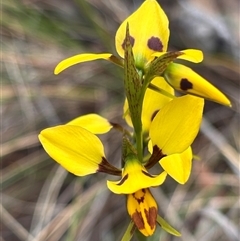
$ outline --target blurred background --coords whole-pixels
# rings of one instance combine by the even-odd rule
[[[68,173],[52,160],[43,150],[36,136],[42,129],[67,122],[80,115],[95,112],[113,121],[125,125],[122,116],[122,107],[124,98],[122,69],[105,61],[96,61],[74,66],[57,76],[53,75],[53,69],[60,60],[76,54],[87,52],[110,52],[115,54],[114,37],[119,24],[143,2],[139,0],[22,0],[2,0],[1,37],[2,42],[1,55],[1,75],[2,79],[1,90],[1,188],[1,241],[116,241],[120,240],[130,220],[126,212],[125,199],[124,195],[113,195],[106,187],[106,179],[113,180],[113,177],[100,174],[80,178]],[[239,18],[240,0],[181,0],[175,1],[161,0],[159,1],[169,18],[171,34],[169,45],[169,50],[179,50],[187,48],[198,48],[203,50],[205,58],[202,64],[187,64],[220,89],[231,99],[233,107],[229,108],[206,100],[205,117],[201,131],[193,146],[194,152],[200,159],[193,162],[193,171],[186,185],[178,185],[169,177],[164,185],[152,191],[159,205],[159,214],[182,233],[182,237],[178,238],[172,236],[158,227],[155,235],[148,240],[157,241],[173,241],[177,240],[192,241],[237,241],[239,237],[239,216],[240,212],[239,189],[239,97],[240,45]],[[107,159],[120,168],[121,148],[121,134],[113,130],[110,133],[101,137],[105,145]]]

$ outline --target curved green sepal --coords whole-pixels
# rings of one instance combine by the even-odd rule
[[[121,240],[122,241],[130,241],[133,236],[134,233],[136,229],[136,227],[133,221],[131,221],[128,226],[127,229],[124,234]]]
[[[179,56],[183,54],[183,53],[177,51],[175,52],[168,52],[164,54],[162,54],[157,58],[153,61],[151,63],[146,70],[146,75],[144,83],[144,86],[147,88],[152,79],[157,76],[161,76],[164,72],[169,64]]]
[[[161,227],[163,229],[167,232],[175,236],[176,236],[180,237],[181,235],[182,234],[175,229],[162,218],[158,215],[157,217],[157,221],[158,223]]]

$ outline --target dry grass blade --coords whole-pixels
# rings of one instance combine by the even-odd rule
[[[27,240],[30,235],[32,241],[33,240],[34,240],[30,233],[10,214],[2,205],[0,206],[1,212],[1,217],[3,224],[11,230],[20,240],[25,241]]]
[[[97,195],[103,191],[102,185],[102,181],[93,186],[87,191],[75,199],[74,203],[69,205],[63,209],[50,221],[32,241],[48,241],[52,240],[52,236],[54,236],[56,239],[56,235],[60,238],[62,235],[67,229],[71,223],[69,223],[73,214],[82,208],[96,195]]]
[[[26,135],[25,136],[23,135],[19,137],[9,141],[5,143],[1,146],[1,157],[5,156],[16,151],[18,151],[26,148],[26,147],[30,148],[39,145],[39,141],[37,137],[38,133],[34,132],[35,133],[29,133]]]
[[[222,134],[212,125],[208,122],[206,118],[203,118],[201,129],[202,133],[207,136],[212,143],[216,146],[221,154],[226,157],[226,159],[228,163],[236,174],[240,177],[240,154],[230,145],[229,144]]]
[[[218,224],[222,229],[226,235],[229,239],[229,241],[238,241],[240,236],[239,230],[237,226],[227,218],[226,217],[226,216],[222,214],[218,211],[211,208],[205,207],[207,208],[205,208],[201,210],[201,214],[212,220]],[[204,238],[200,240],[204,240]]]
[[[55,168],[50,172],[48,177],[44,184],[38,199],[36,206],[35,211],[33,215],[33,219],[31,225],[32,227],[30,233],[34,236],[41,232],[42,229],[49,223],[52,218],[53,212],[54,212],[57,201],[57,199],[60,189],[67,174],[66,170],[61,167],[62,166],[57,166],[59,167]],[[28,241],[31,241],[31,238],[29,237]]]

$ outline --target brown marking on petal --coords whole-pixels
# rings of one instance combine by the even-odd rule
[[[139,212],[135,211],[137,212],[133,213],[132,217],[131,217],[133,221],[139,230],[140,229],[144,229],[144,221],[142,217],[141,212]]]
[[[186,78],[182,78],[180,82],[180,86],[181,90],[185,91],[189,89],[192,89],[193,88],[193,84],[187,79]]]
[[[142,188],[143,195],[139,198],[135,196],[135,193],[132,194],[134,199],[138,202],[138,204],[145,202],[144,201],[144,199],[146,191],[143,189]]]
[[[96,172],[103,172],[109,174],[120,176],[122,175],[122,171],[119,169],[115,167],[108,162],[105,157],[102,157],[102,161],[98,164],[98,170],[97,168]]]
[[[152,230],[153,229],[154,229],[156,225],[157,213],[157,209],[155,207],[151,207],[150,206],[149,211],[145,209],[144,208],[144,212],[146,216],[146,218],[148,223]]]
[[[119,185],[119,186],[123,184],[128,178],[128,174],[126,174],[117,185]]]
[[[135,42],[135,39],[130,35],[129,37],[132,48],[133,47]],[[123,50],[125,50],[126,39],[124,39],[124,40],[121,46],[122,46]]]
[[[154,178],[151,174],[142,170],[142,173],[147,176],[153,178]]]
[[[154,111],[151,117],[151,121],[153,121],[153,120],[159,111],[160,110],[155,110],[157,111]]]
[[[166,156],[162,151],[156,144],[154,147],[153,145],[153,151],[151,156],[147,163],[144,165],[146,169],[150,169],[152,167],[162,158]]]
[[[163,45],[159,38],[157,37],[152,36],[149,40],[148,38],[147,46],[150,47],[148,48],[155,51],[162,52],[163,48]]]

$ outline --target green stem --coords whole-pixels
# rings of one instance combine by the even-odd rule
[[[141,90],[140,95],[138,100],[138,104],[140,105],[139,109],[141,110],[139,116],[139,117],[136,121],[137,124],[134,129],[135,129],[136,141],[138,157],[140,162],[143,162],[143,143],[142,126],[142,110],[143,102],[144,92],[143,94]],[[142,71],[138,70],[138,74],[141,80],[142,83],[143,81],[143,75]]]
[[[136,130],[136,139],[137,151],[138,157],[140,162],[143,162],[143,144],[142,131],[142,127],[140,130]]]

